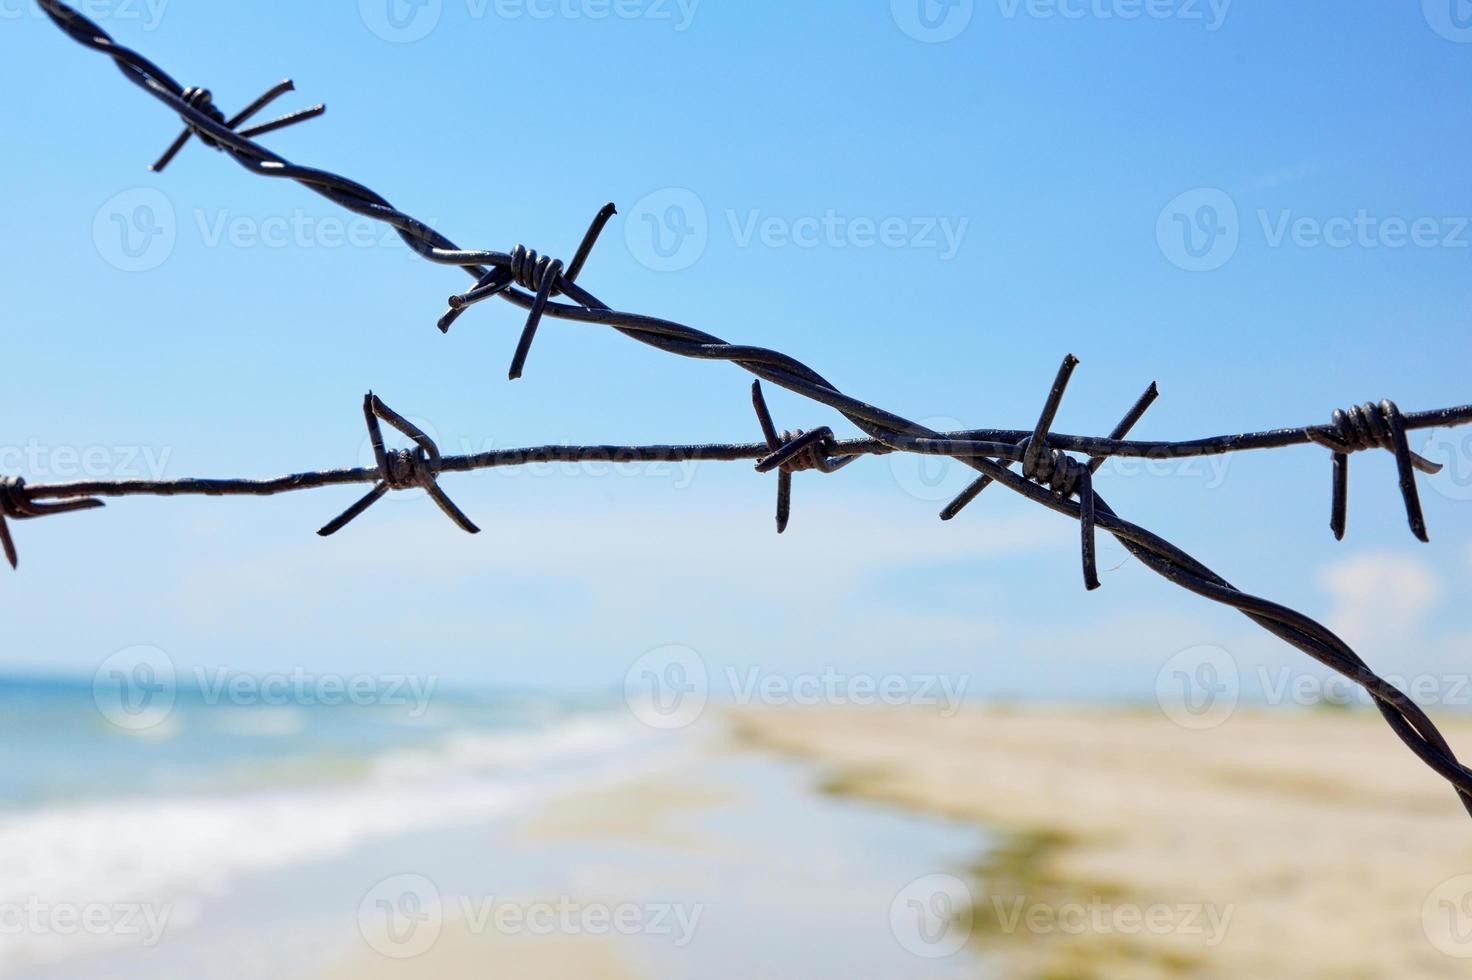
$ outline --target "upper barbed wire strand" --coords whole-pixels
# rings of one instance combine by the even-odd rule
[[[1168,541],[1119,517],[1093,490],[1090,475],[1100,459],[1116,456],[1182,458],[1319,442],[1335,452],[1334,531],[1342,534],[1345,460],[1350,452],[1383,447],[1395,452],[1412,528],[1423,536],[1410,470],[1435,467],[1406,448],[1404,431],[1472,422],[1472,405],[1405,415],[1387,408],[1395,438],[1346,441],[1339,415],[1329,424],[1180,442],[1139,442],[1051,433],[1049,412],[1034,430],[974,430],[941,434],[846,394],[801,361],[771,349],[730,344],[715,336],[670,320],[613,310],[575,281],[593,241],[614,210],[605,205],[568,270],[552,259],[533,273],[525,265],[529,252],[464,251],[432,227],[399,210],[371,189],[338,174],[293,164],[196,106],[185,88],[147,58],[117,43],[94,22],[58,0],[37,0],[53,22],[77,42],[111,57],[125,76],[182,116],[189,131],[259,175],[292,179],[350,211],[392,225],[415,254],[435,263],[459,266],[477,281],[477,290],[451,298],[451,312],[440,321],[443,331],[474,301],[496,295],[530,312],[510,374],[517,377],[541,316],[606,325],[642,343],[686,357],[731,361],[758,377],[837,410],[871,438],[832,442],[821,447],[826,459],[901,452],[951,456],[1040,505],[1114,534],[1142,563],[1175,584],[1240,611],[1267,630],[1367,689],[1393,730],[1430,767],[1452,783],[1472,815],[1472,771],[1462,765],[1420,706],[1378,676],[1336,635],[1308,617],[1238,589]],[[26,507],[38,500],[143,494],[267,494],[349,483],[382,483],[381,467],[300,474],[275,480],[102,481],[30,486],[15,490]],[[527,461],[527,453],[579,459],[587,452],[643,458],[688,449],[688,458],[765,459],[774,455],[770,440],[760,445],[688,447],[556,447],[441,459],[437,472],[455,472]],[[1087,471],[1059,462],[1072,476],[1059,493],[1027,477],[1051,478],[1054,472],[1044,453],[1083,452],[1091,458]],[[1085,566],[1091,569],[1091,534],[1085,533]],[[515,288],[518,283],[539,286],[536,295]],[[1006,463],[1023,461],[1024,473],[1011,472]],[[573,303],[554,302],[559,294]],[[1081,487],[1083,500],[1071,499]]]

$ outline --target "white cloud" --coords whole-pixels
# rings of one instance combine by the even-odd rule
[[[1443,583],[1432,568],[1423,561],[1391,552],[1366,552],[1329,565],[1320,574],[1321,584],[1335,601],[1328,619],[1329,625],[1352,645],[1370,648],[1401,648],[1424,636],[1427,616],[1443,596]]]

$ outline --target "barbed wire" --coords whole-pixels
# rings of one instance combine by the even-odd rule
[[[1242,591],[1178,547],[1118,515],[1094,488],[1093,475],[1110,457],[1185,458],[1312,444],[1332,452],[1331,530],[1340,539],[1345,531],[1349,456],[1378,448],[1394,455],[1407,519],[1416,538],[1428,540],[1414,473],[1437,473],[1441,467],[1409,449],[1407,431],[1472,423],[1472,405],[1404,414],[1389,400],[1335,412],[1330,423],[1184,441],[1130,441],[1125,438],[1159,395],[1152,383],[1107,438],[1076,436],[1050,431],[1078,359],[1065,357],[1033,430],[989,429],[937,432],[845,393],[798,359],[767,348],[739,345],[668,319],[614,310],[577,281],[615,208],[611,203],[598,210],[569,263],[518,245],[509,252],[461,249],[435,228],[397,209],[376,192],[344,176],[292,163],[257,143],[253,137],[320,115],[326,107],[317,105],[244,130],[240,125],[293,86],[284,81],[227,120],[207,89],[183,86],[147,58],[119,44],[95,23],[58,0],[37,0],[53,22],[78,43],[111,57],[124,76],[179,114],[186,128],[152,168],[161,171],[193,136],[259,175],[293,180],[348,210],[392,226],[415,253],[429,261],[461,268],[476,280],[470,289],[452,296],[438,326],[444,333],[475,304],[497,296],[528,312],[508,372],[512,381],[521,376],[540,323],[546,317],[608,326],[642,343],[685,357],[730,361],[756,376],[751,395],[764,441],[759,443],[668,446],[548,446],[445,457],[430,438],[370,392],[362,405],[376,461],[373,467],[317,471],[269,479],[114,480],[31,485],[16,476],[0,480],[0,540],[13,567],[17,556],[6,518],[28,519],[100,507],[104,496],[267,495],[334,486],[372,484],[368,493],[317,532],[325,536],[338,532],[389,491],[421,487],[454,523],[469,534],[479,530],[438,486],[441,474],[542,462],[754,460],[758,471],[778,473],[777,530],[787,528],[795,472],[834,473],[859,457],[899,452],[951,457],[978,471],[980,476],[940,513],[952,520],[993,481],[1081,524],[1080,550],[1086,589],[1099,588],[1094,541],[1097,528],[1108,532],[1148,568],[1182,588],[1238,610],[1264,629],[1366,689],[1395,734],[1429,767],[1451,783],[1472,815],[1472,771],[1463,765],[1421,706],[1379,676],[1340,638],[1310,617]],[[838,411],[868,437],[840,441],[827,426],[807,432],[777,430],[761,391],[764,380]],[[388,450],[379,422],[386,421],[414,444],[410,449]]]

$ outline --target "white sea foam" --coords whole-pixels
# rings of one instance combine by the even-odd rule
[[[435,748],[391,750],[376,759],[368,779],[320,788],[260,788],[227,794],[99,800],[0,815],[0,974],[19,964],[52,961],[111,945],[142,942],[140,935],[44,929],[10,927],[26,909],[141,908],[167,912],[169,931],[181,930],[211,900],[227,894],[237,878],[337,857],[371,841],[427,830],[471,823],[575,787],[603,781],[671,746],[629,718],[577,719],[540,731],[452,734]]]

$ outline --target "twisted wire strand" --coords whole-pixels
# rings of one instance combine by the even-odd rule
[[[440,232],[394,207],[370,188],[331,172],[293,164],[237,130],[204,100],[139,53],[118,44],[96,24],[58,0],[38,0],[43,10],[72,40],[112,58],[123,75],[181,116],[191,132],[256,174],[293,180],[354,213],[390,224],[415,253],[432,262],[460,267],[476,281],[472,290],[452,296],[439,328],[445,332],[470,306],[496,295],[528,312],[509,374],[519,378],[539,322],[544,316],[610,327],[644,344],[685,357],[730,361],[754,375],[838,411],[870,438],[840,442],[818,429],[813,437],[774,429],[757,387],[753,397],[765,436],[764,444],[693,447],[554,447],[442,459],[427,478],[424,457],[399,457],[407,475],[393,478],[381,454],[378,467],[302,474],[265,481],[101,481],[11,489],[0,500],[0,530],[11,553],[4,517],[45,498],[98,506],[97,496],[200,494],[271,494],[320,486],[374,482],[365,508],[399,481],[433,484],[438,473],[525,462],[537,455],[575,460],[624,451],[632,458],[753,459],[779,474],[778,526],[784,529],[793,472],[811,468],[829,472],[861,455],[906,452],[954,457],[982,475],[942,516],[951,519],[990,482],[999,483],[1041,505],[1081,522],[1086,583],[1093,588],[1092,539],[1095,526],[1112,534],[1147,567],[1186,590],[1237,609],[1271,633],[1368,690],[1392,729],[1425,763],[1451,783],[1472,815],[1472,776],[1419,706],[1375,674],[1344,642],[1320,623],[1280,605],[1243,592],[1171,543],[1119,517],[1093,489],[1092,475],[1105,457],[1130,456],[1169,459],[1318,443],[1333,451],[1335,467],[1332,528],[1342,537],[1348,454],[1365,449],[1388,448],[1396,457],[1411,528],[1424,541],[1425,528],[1415,496],[1414,471],[1434,472],[1437,466],[1410,452],[1404,435],[1408,430],[1472,422],[1472,405],[1404,415],[1387,402],[1371,413],[1338,413],[1330,424],[1173,442],[1126,441],[1124,437],[1155,396],[1154,385],[1108,439],[1051,433],[1052,417],[1072,366],[1066,361],[1041,419],[1033,431],[993,429],[940,433],[844,393],[814,370],[791,356],[765,348],[732,344],[706,332],[663,318],[613,310],[576,281],[590,251],[614,210],[611,204],[599,211],[568,266],[518,245],[511,253],[461,250]],[[1067,451],[1088,454],[1087,465],[1066,455]]]

